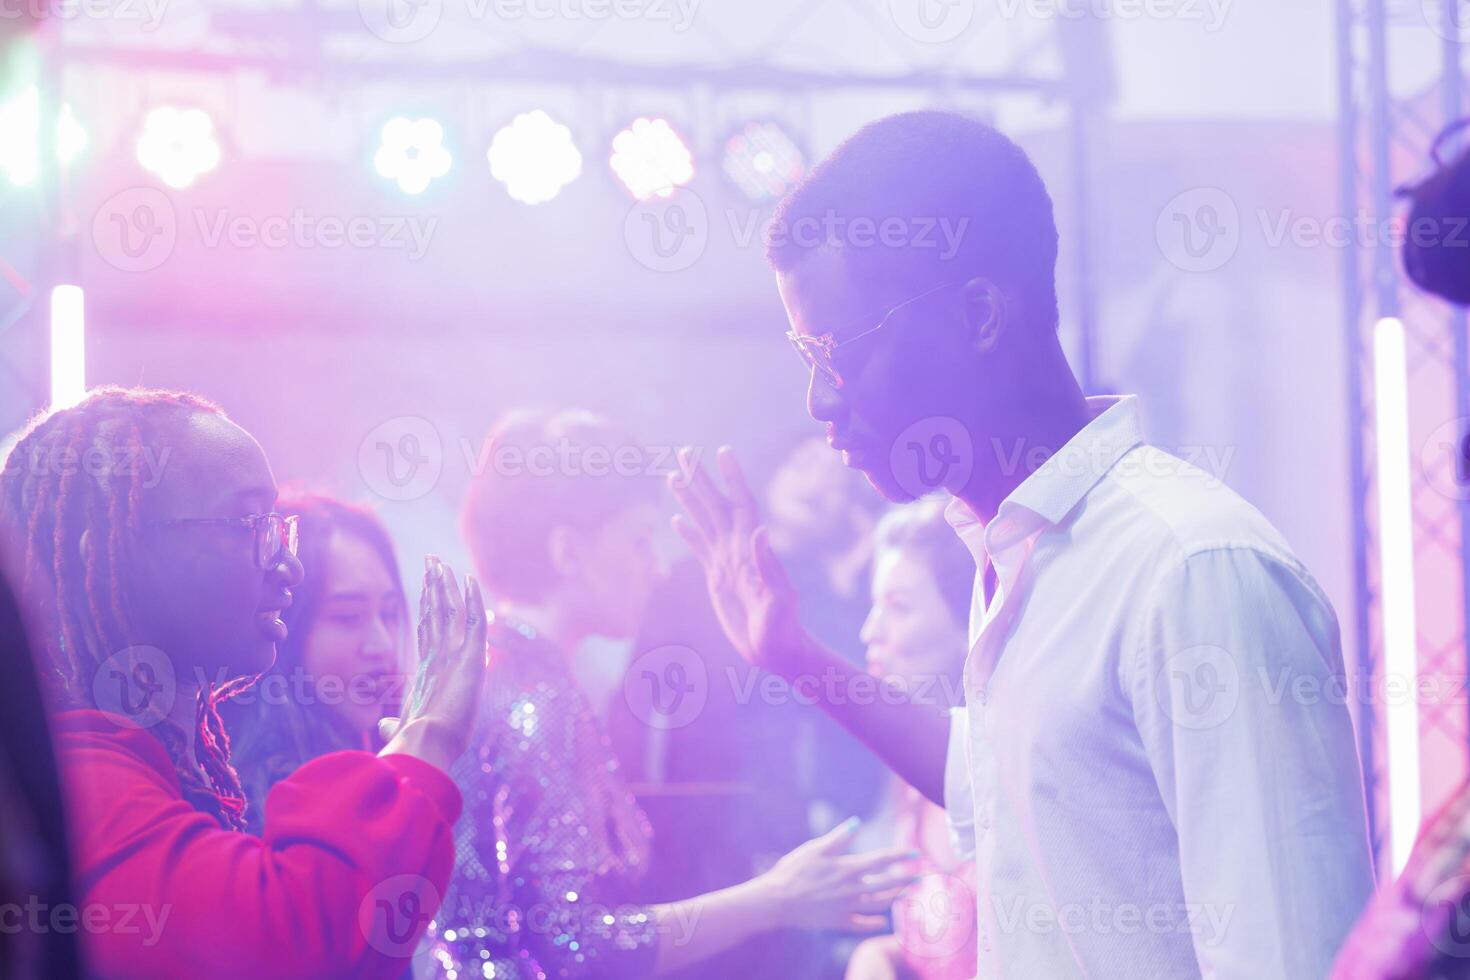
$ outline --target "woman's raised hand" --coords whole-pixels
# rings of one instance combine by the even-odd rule
[[[475,721],[487,659],[487,615],[478,583],[470,576],[462,594],[452,568],[432,556],[427,556],[417,631],[419,661],[415,679],[399,718],[384,718],[378,725],[387,743],[380,754],[399,753],[413,755],[446,771],[464,750]]]

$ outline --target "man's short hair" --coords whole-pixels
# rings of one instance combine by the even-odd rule
[[[661,478],[647,449],[634,442],[627,433],[597,414],[580,410],[544,411],[516,410],[499,419],[488,434],[479,460],[483,465],[473,479],[462,514],[462,526],[477,572],[492,597],[529,602],[543,601],[558,581],[548,548],[551,532],[560,525],[590,532],[637,505],[657,502]]]
[[[1055,328],[1058,322],[1055,276],[1057,236],[1052,203],[1044,183],[1026,153],[994,127],[963,115],[939,111],[916,111],[886,117],[864,126],[823,161],[781,202],[767,231],[767,257],[778,272],[791,271],[816,249],[827,246],[844,248],[866,281],[891,281],[910,291],[983,275],[1023,301],[1031,316]]]

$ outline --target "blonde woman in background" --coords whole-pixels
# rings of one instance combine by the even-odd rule
[[[944,519],[942,501],[930,498],[892,510],[877,524],[872,583],[872,608],[861,629],[869,673],[895,681],[916,700],[942,713],[960,702],[971,584],[975,575],[974,559]],[[846,980],[966,980],[973,976],[976,959],[976,913],[973,864],[956,858],[950,846],[944,811],[896,776],[891,776],[878,822],[890,828],[896,846],[912,847],[919,855],[911,870],[922,876],[893,906],[894,934],[864,940],[849,961]]]

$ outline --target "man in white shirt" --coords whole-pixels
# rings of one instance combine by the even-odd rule
[[[728,492],[702,472],[675,490],[685,511],[675,525],[706,566],[712,600],[732,643],[753,663],[826,696],[822,705],[926,796],[946,805],[959,847],[976,859],[980,978],[1321,977],[1373,887],[1361,776],[1346,700],[1338,628],[1329,602],[1268,521],[1215,478],[1144,442],[1135,399],[1085,399],[1057,340],[1056,235],[1048,193],[1026,155],[991,127],[951,113],[917,112],[876,121],[846,142],[780,205],[767,242],[796,345],[812,372],[807,407],[845,459],[893,501],[940,489],[954,496],[946,513],[979,566],[962,705],[936,712],[933,699],[891,690],[862,697],[871,684],[801,629],[797,598],[761,527],[755,502],[728,448],[717,456]]]

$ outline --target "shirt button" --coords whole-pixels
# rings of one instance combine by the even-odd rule
[[[988,690],[987,688],[982,687],[976,690],[976,698],[979,704],[984,705],[988,704],[989,699]]]

